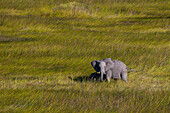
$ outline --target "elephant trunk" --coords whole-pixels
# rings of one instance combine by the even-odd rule
[[[103,82],[103,72],[101,70],[100,75],[100,82]]]
[[[100,82],[104,81],[103,80],[103,74],[107,74],[105,73],[105,69],[106,65],[105,62],[101,62],[100,66],[99,64],[100,68]]]

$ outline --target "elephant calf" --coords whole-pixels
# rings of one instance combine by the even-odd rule
[[[103,59],[99,61],[100,60],[93,60],[91,63],[91,64],[95,70],[97,72],[95,73],[100,73],[99,77],[101,82],[103,81],[103,76],[105,73],[107,81],[111,82],[110,81],[111,78],[116,79],[121,79],[127,82],[127,70],[129,70],[129,68],[127,68],[127,66],[122,62],[118,60],[113,60],[112,62],[111,58],[105,58],[107,59]]]

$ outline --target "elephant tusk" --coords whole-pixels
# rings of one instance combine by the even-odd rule
[[[100,74],[100,72],[97,72],[97,74]]]

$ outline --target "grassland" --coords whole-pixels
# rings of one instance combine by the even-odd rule
[[[63,112],[126,112],[157,113],[168,112],[170,108],[169,88],[170,70],[170,19],[170,5],[168,0],[94,0],[92,1],[84,0],[7,0],[1,0],[0,3],[0,112]],[[121,80],[117,81],[111,80],[111,82],[92,82],[87,79],[90,74],[94,72],[90,64],[91,60],[109,58],[121,60],[129,67],[139,71],[138,73],[131,72],[128,76],[128,84]]]

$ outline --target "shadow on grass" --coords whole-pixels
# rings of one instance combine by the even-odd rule
[[[92,81],[90,82],[94,81],[98,81],[99,80],[99,76],[101,76],[95,72],[93,74],[92,72],[90,76],[79,76],[72,78],[73,77],[69,77],[69,79],[77,82],[83,82]]]
[[[77,82],[85,82],[90,81],[92,80],[88,77],[90,76],[78,76],[76,77],[69,77],[69,79]]]
[[[86,82],[91,81],[89,82],[99,81],[99,78],[100,74],[98,74],[95,72],[96,73],[91,73],[91,75],[89,76],[79,76],[72,78],[73,77],[69,77],[69,79],[77,82]],[[104,74],[103,79],[104,80],[106,80],[106,76]]]

